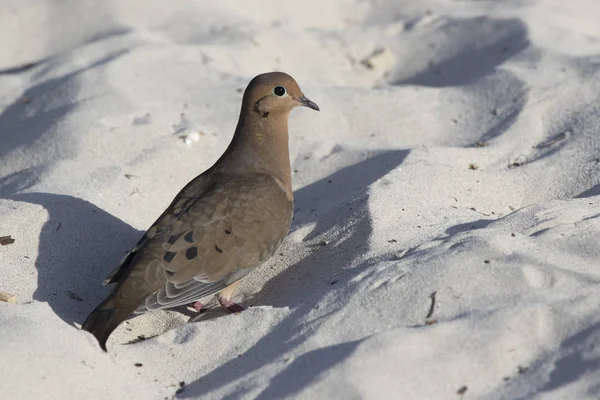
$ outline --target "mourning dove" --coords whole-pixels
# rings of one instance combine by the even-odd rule
[[[281,71],[258,75],[252,80],[244,92],[239,120],[232,140],[226,151],[213,166],[186,185],[162,214],[104,282],[117,284],[106,299],[87,318],[81,328],[95,335],[104,351],[108,337],[118,326],[134,312],[171,308],[191,303],[216,292],[221,305],[232,311],[244,309],[230,300],[241,279],[273,255],[288,233],[293,213],[293,201],[288,144],[288,115],[295,106],[305,106],[318,111],[319,107],[305,96],[294,79]]]

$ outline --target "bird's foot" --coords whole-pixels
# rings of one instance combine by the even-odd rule
[[[228,299],[223,298],[219,297],[218,300],[222,308],[223,308],[230,313],[237,313],[245,310],[246,309],[242,306]]]
[[[201,302],[197,301],[196,301],[192,303],[191,306],[195,311],[199,313],[203,311],[204,310],[204,306]]]

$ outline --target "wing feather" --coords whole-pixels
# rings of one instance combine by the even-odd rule
[[[244,276],[271,256],[286,234],[291,221],[292,203],[270,175],[246,175],[240,176],[213,176],[216,184],[208,186],[201,195],[187,205],[185,211],[168,218],[160,219],[156,229],[152,231],[130,262],[132,270],[131,275],[144,280],[143,284],[138,282],[135,290],[146,293],[143,303],[137,311],[171,308],[188,303],[218,292]],[[170,221],[167,226],[163,221]]]

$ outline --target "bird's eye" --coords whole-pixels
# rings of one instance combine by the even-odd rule
[[[276,96],[281,97],[285,96],[287,93],[287,91],[285,87],[281,86],[276,86],[273,90],[273,92]]]

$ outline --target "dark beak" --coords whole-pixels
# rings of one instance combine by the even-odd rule
[[[317,104],[312,101],[304,96],[300,96],[297,100],[301,105],[312,109],[317,111],[321,111],[320,110]]]

